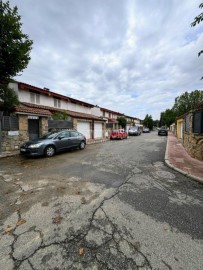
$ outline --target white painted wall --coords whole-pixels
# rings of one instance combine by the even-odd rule
[[[101,138],[103,137],[103,127],[102,123],[94,123],[94,139]]]
[[[92,108],[91,109],[91,114],[92,114],[99,117],[101,116],[102,118],[103,114],[100,108],[98,107],[94,107]]]
[[[127,133],[131,125],[127,124],[126,127],[126,128]]]
[[[77,104],[71,103],[72,102],[67,102],[67,107],[65,108],[72,111],[84,113],[91,114],[91,108]]]
[[[91,108],[81,105],[72,103],[64,100],[61,100],[61,105],[60,109],[70,110],[72,111],[84,113],[91,114]],[[20,102],[24,102],[31,103],[30,94],[30,93],[28,90],[18,89],[18,84],[16,83],[9,83],[9,87],[13,89],[18,95],[19,99]],[[54,107],[54,97],[50,97],[41,93],[40,94],[40,101],[39,105]]]

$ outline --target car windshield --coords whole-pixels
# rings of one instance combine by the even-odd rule
[[[131,127],[130,130],[137,130],[139,128],[135,127]]]
[[[42,136],[38,138],[42,140],[48,139],[51,139],[58,135],[58,132],[54,131],[56,132],[50,132],[46,134],[45,134]]]

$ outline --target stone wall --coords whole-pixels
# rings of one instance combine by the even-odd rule
[[[2,131],[2,147],[1,151],[4,152],[10,152],[14,151],[19,150],[20,146],[21,145],[25,142],[29,140],[28,125],[28,116],[26,115],[18,115],[19,123],[19,130],[17,131]],[[40,117],[39,122],[39,128],[40,136],[48,131],[48,118],[46,117]]]
[[[189,130],[188,132],[184,132],[183,141],[183,145],[190,156],[199,160],[203,160],[203,134],[194,134],[192,128],[193,118],[193,114],[191,113],[189,113]],[[185,129],[185,120],[184,123],[184,131]]]
[[[39,131],[40,135],[42,135],[48,133],[48,118],[46,117],[41,117],[39,120]]]
[[[25,115],[20,115],[18,116],[19,122],[19,130],[17,131],[2,131],[2,152],[8,152],[15,151],[19,149],[21,144],[26,141],[28,140],[28,131],[27,116]]]

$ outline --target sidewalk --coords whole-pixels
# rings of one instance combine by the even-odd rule
[[[165,162],[168,166],[181,173],[189,177],[202,183],[203,183],[203,161],[198,160],[193,158],[187,153],[185,149],[172,132],[169,132],[168,135],[167,145],[166,149],[165,158]]]

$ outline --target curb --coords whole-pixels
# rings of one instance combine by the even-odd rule
[[[18,150],[19,151],[7,152],[9,151],[1,153],[0,154],[0,159],[3,158],[11,157],[15,156],[20,155],[20,151]],[[105,139],[101,139],[87,142],[87,146],[88,145],[103,143],[109,141],[109,139],[107,138]]]
[[[5,153],[1,154],[0,155],[0,159],[3,158],[11,157],[15,156],[20,155],[19,150],[18,152],[8,153],[3,154]]]
[[[191,174],[187,173],[184,171],[176,167],[172,164],[169,162],[168,155],[168,144],[169,138],[168,136],[167,142],[165,154],[164,160],[166,165],[176,171],[191,179],[199,182],[203,184],[203,179],[199,177],[195,176]]]

